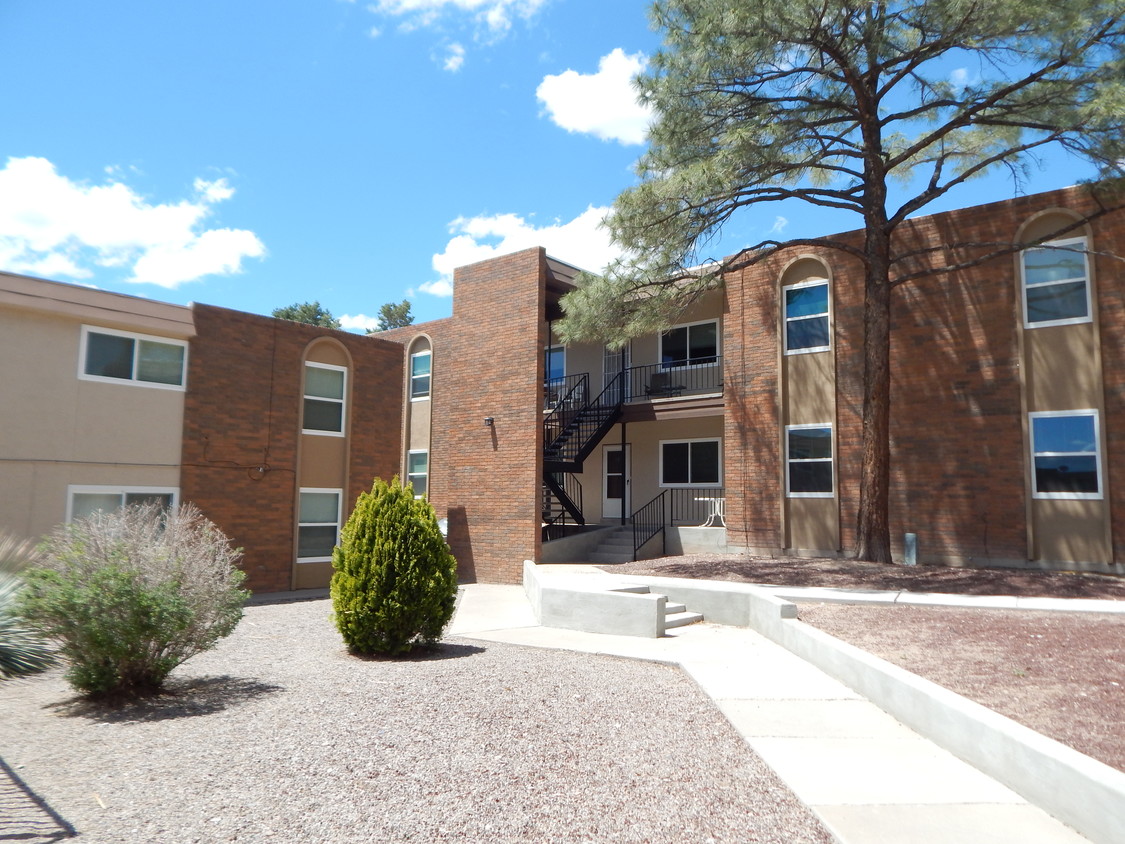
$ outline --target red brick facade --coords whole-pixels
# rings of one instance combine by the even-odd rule
[[[1021,356],[1017,298],[1021,289],[1016,256],[1007,255],[959,272],[923,278],[897,287],[892,298],[892,460],[891,531],[897,553],[905,532],[916,532],[922,557],[970,562],[1019,564],[1029,559],[1026,473],[1028,461],[1021,390]],[[779,337],[778,282],[783,268],[798,255],[815,255],[830,269],[836,382],[837,502],[840,509],[840,549],[846,553],[854,546],[859,485],[862,389],[862,267],[857,259],[832,249],[800,247],[728,278],[725,331],[727,525],[729,545],[780,550],[784,499],[781,426],[778,405]],[[1105,491],[1111,506],[1114,563],[1125,563],[1125,327],[1125,263],[1104,253],[1125,254],[1125,214],[1118,212],[1091,223],[1101,343],[1101,370],[1104,374],[1106,452],[1103,456]],[[947,244],[1012,244],[1022,225],[1043,209],[1064,208],[1087,214],[1096,208],[1084,189],[1074,188],[922,218],[901,227],[894,245],[901,252]],[[942,250],[929,260],[930,267],[962,259],[974,252]],[[860,232],[831,238],[862,246]]]
[[[242,564],[248,575],[247,586],[254,591],[271,592],[291,589],[295,551],[298,453],[302,399],[302,372],[306,348],[316,338],[329,337],[343,345],[350,357],[350,438],[344,518],[361,491],[369,489],[375,476],[387,478],[399,472],[404,348],[379,339],[202,305],[192,306],[197,334],[190,347],[188,386],[185,401],[181,483],[181,500],[194,502],[246,552]]]
[[[386,332],[383,336],[405,344],[422,332],[433,341],[432,409],[429,496],[439,517],[448,519],[448,541],[458,562],[460,579],[479,582],[520,583],[523,560],[539,557],[542,443],[541,425],[543,321],[546,257],[543,249],[536,248],[457,269],[455,276],[454,317]]]

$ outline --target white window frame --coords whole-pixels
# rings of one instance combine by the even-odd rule
[[[433,385],[433,361],[432,348],[410,354],[409,387],[409,398],[410,402],[425,401],[431,400]],[[430,366],[428,374],[426,376],[429,380],[429,386],[425,395],[414,396],[414,391],[414,359],[427,356],[430,360]]]
[[[420,476],[425,477],[426,481],[426,492],[422,494],[415,494],[414,498],[419,499],[428,494],[429,488],[429,478],[430,472],[429,453],[429,449],[411,449],[407,451],[406,472],[407,482],[413,484],[413,478]],[[426,454],[426,469],[425,473],[410,473],[410,456],[416,454]]]
[[[1093,318],[1093,305],[1092,301],[1090,267],[1088,252],[1087,238],[1083,236],[1043,242],[1041,245],[1024,250],[1020,256],[1021,290],[1024,324],[1025,329],[1033,329],[1054,326],[1072,325],[1090,323]],[[1084,279],[1070,278],[1034,285],[1035,289],[1064,284],[1071,284],[1080,280],[1085,282],[1086,315],[1082,317],[1070,317],[1059,319],[1038,321],[1032,322],[1029,317],[1027,294],[1029,289],[1025,257],[1028,252],[1048,250],[1077,252],[1082,256],[1084,269]],[[1072,247],[1079,244],[1077,249]]]
[[[720,320],[715,318],[674,325],[659,333],[658,354],[657,364],[661,370],[678,370],[718,366],[721,358],[721,344],[722,340]],[[691,331],[693,327],[712,323],[715,327],[715,360],[704,363],[692,363],[690,358],[683,363],[664,365],[664,347],[665,335],[673,330],[685,329],[687,333],[687,344],[689,355],[691,346],[690,339]]]
[[[831,423],[810,423],[804,424],[786,425],[784,431],[784,453],[785,457],[784,466],[784,479],[787,498],[809,498],[830,499],[835,497],[836,493],[835,457],[836,451],[833,427]],[[814,492],[795,492],[790,489],[790,464],[795,463],[829,463],[831,467],[831,490]],[[811,430],[814,429],[827,429],[829,433],[829,440],[831,451],[829,458],[800,458],[792,459],[789,454],[790,446],[790,432],[796,430]]]
[[[342,528],[342,511],[344,494],[342,488],[299,488],[297,503],[297,538],[296,551],[299,556],[300,542],[300,528],[305,527],[317,527],[334,526],[336,530],[336,545],[338,545]],[[300,515],[300,494],[337,494],[337,513],[335,522],[302,522]],[[330,553],[328,556],[306,557],[296,556],[297,564],[331,562],[332,558]]]
[[[659,441],[658,446],[659,465],[658,470],[659,488],[671,489],[682,488],[716,489],[723,487],[724,462],[723,437],[701,437],[699,438],[678,438]],[[718,478],[717,482],[701,483],[691,482],[690,477],[692,472],[690,443],[711,442],[718,444]],[[689,444],[689,481],[685,483],[666,483],[664,479],[664,446],[675,444]]]
[[[1030,476],[1033,498],[1041,500],[1103,500],[1105,490],[1103,472],[1102,449],[1099,414],[1098,410],[1089,408],[1060,411],[1041,411],[1028,413],[1028,436],[1030,452]],[[1056,456],[1090,456],[1091,452],[1040,452],[1036,450],[1034,420],[1038,418],[1061,417],[1085,416],[1092,417],[1094,425],[1094,452],[1098,492],[1039,492],[1037,485],[1035,460],[1037,456],[1051,457]]]
[[[74,516],[74,496],[82,494],[94,494],[101,495],[116,494],[120,496],[120,502],[119,509],[125,507],[125,497],[130,494],[149,495],[172,495],[172,509],[178,508],[180,493],[178,487],[139,486],[131,485],[68,485],[67,490],[65,522],[72,523]]]
[[[188,368],[189,343],[183,340],[114,329],[91,325],[82,325],[81,330],[78,369],[78,379],[87,381],[176,391],[185,392]],[[134,343],[131,378],[120,378],[88,374],[86,370],[88,347],[88,338],[90,334],[101,334],[132,339]],[[138,379],[139,354],[137,344],[141,341],[183,348],[183,362],[179,384],[169,384]]]
[[[831,291],[828,279],[817,278],[783,286],[781,290],[782,294],[782,309],[783,323],[782,336],[785,355],[796,355],[822,352],[831,350],[832,336]],[[804,347],[796,349],[790,349],[788,343],[788,328],[791,322],[795,322],[822,318],[826,319],[828,326],[828,343],[822,346]],[[786,300],[786,291],[814,287],[821,286],[826,287],[826,310],[822,313],[813,314],[790,318],[788,314],[788,304]]]
[[[347,424],[348,368],[344,366],[335,365],[312,361],[305,361],[304,368],[316,368],[343,372],[342,395],[341,399],[307,394],[307,377],[302,383],[302,434],[321,436],[342,437],[346,436]],[[339,403],[341,407],[340,430],[336,431],[317,429],[310,429],[304,426],[305,418],[305,401],[310,400]]]

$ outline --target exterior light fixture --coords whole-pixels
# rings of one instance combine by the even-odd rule
[[[494,423],[494,417],[489,416],[484,418],[484,423],[485,427],[493,427]]]

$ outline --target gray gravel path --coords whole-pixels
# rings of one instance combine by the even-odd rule
[[[346,654],[329,620],[329,601],[250,607],[235,634],[174,672],[170,695],[107,713],[75,698],[58,673],[0,685],[0,753],[29,790],[88,842],[641,841],[830,842],[830,836],[750,750],[701,691],[676,668],[619,659],[448,639],[433,656],[405,661],[360,660]],[[0,819],[0,833],[19,834],[19,816]]]

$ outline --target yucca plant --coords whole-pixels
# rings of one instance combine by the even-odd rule
[[[20,591],[24,589],[23,571],[35,562],[38,555],[32,542],[18,539],[4,532],[0,532],[0,678],[5,679],[32,674],[43,670],[54,662],[53,652],[44,639],[26,625],[16,611],[16,600]]]

